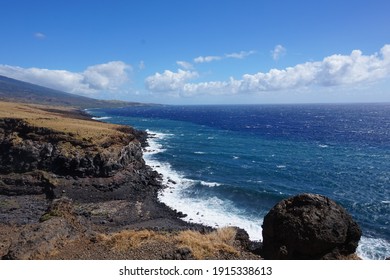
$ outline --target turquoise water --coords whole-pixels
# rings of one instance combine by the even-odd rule
[[[253,239],[261,239],[261,226],[263,217],[273,205],[282,199],[299,193],[308,192],[323,194],[343,205],[361,225],[363,234],[358,254],[369,259],[382,259],[390,254],[390,104],[355,104],[351,105],[258,105],[216,106],[153,106],[112,109],[93,109],[90,113],[109,122],[130,125],[150,132],[152,136],[149,140],[150,147],[145,151],[145,158],[148,164],[164,175],[167,188],[160,196],[161,200],[170,206],[187,214],[187,220],[215,226],[235,225],[245,228]]]

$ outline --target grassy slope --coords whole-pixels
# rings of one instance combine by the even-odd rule
[[[77,109],[71,107],[39,105],[29,105],[21,103],[9,102],[0,101],[0,118],[11,118],[22,119],[31,125],[37,127],[43,127],[68,134],[72,135],[75,139],[90,142],[90,143],[99,145],[103,143],[111,142],[110,139],[118,139],[120,144],[127,144],[122,142],[121,139],[127,139],[127,133],[123,132],[123,127],[122,126],[95,121],[83,116]]]

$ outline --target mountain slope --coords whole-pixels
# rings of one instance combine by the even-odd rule
[[[18,102],[49,105],[71,106],[80,108],[113,107],[130,106],[140,104],[138,103],[118,101],[99,100],[78,95],[64,92],[17,80],[0,75],[0,100]]]

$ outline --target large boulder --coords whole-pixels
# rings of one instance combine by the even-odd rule
[[[275,205],[265,217],[263,224],[263,243],[262,256],[266,259],[342,259],[356,251],[361,235],[361,231],[358,225],[347,212],[345,209],[328,198],[324,196],[315,194],[302,194],[283,200]]]

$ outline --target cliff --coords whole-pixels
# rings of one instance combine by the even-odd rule
[[[240,258],[260,258],[248,252],[249,238],[236,229],[217,232],[209,228],[184,222],[180,218],[183,214],[174,211],[157,200],[157,193],[162,187],[159,175],[146,165],[143,159],[142,146],[146,144],[146,133],[129,127],[103,123],[92,120],[81,111],[68,107],[58,107],[6,102],[0,102],[0,258],[5,259],[143,259]]]
[[[356,259],[355,250],[361,235],[360,229],[345,210],[325,197],[311,194],[306,194],[281,201],[264,218],[263,231],[264,245],[250,241],[248,235],[244,230],[232,227],[217,230],[197,224],[187,223],[180,219],[184,215],[171,209],[158,201],[157,194],[163,187],[160,176],[144,163],[143,148],[147,143],[147,134],[129,127],[104,123],[92,120],[81,111],[68,107],[58,107],[7,102],[0,102],[0,259],[261,259],[260,253],[268,259]]]

